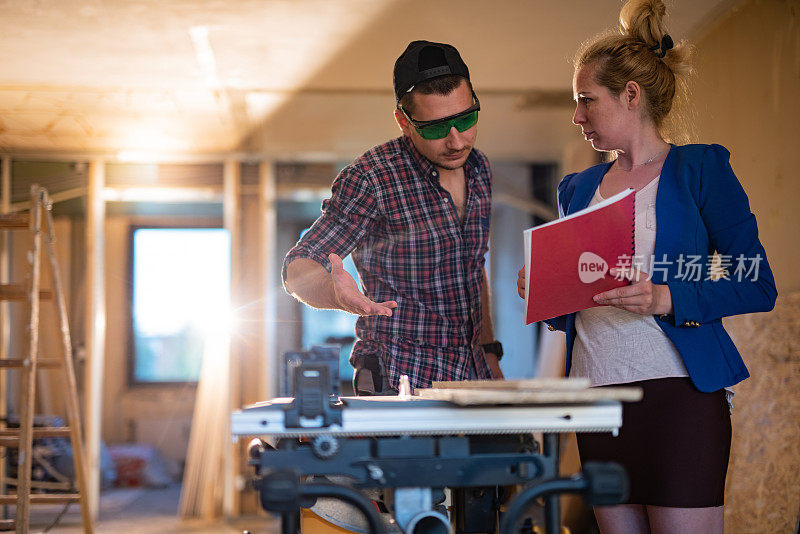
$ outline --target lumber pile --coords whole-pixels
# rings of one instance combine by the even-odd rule
[[[199,518],[206,520],[213,520],[222,517],[224,500],[227,488],[225,468],[227,464],[224,457],[229,456],[232,439],[230,431],[230,345],[228,335],[222,331],[208,336],[206,340],[200,379],[198,386],[179,508],[179,515],[185,519]]]

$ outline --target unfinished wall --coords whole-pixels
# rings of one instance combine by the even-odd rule
[[[36,415],[55,415],[63,418],[66,425],[65,393],[62,369],[50,369],[40,368],[37,372]],[[55,301],[51,299],[42,299],[40,303],[39,330],[39,358],[61,358],[63,348]],[[29,342],[28,331],[30,317],[27,301],[9,302],[10,321],[9,358],[24,358],[27,354]],[[28,255],[33,246],[30,232],[20,230],[9,234],[12,262],[10,277],[12,283],[25,285],[29,282],[31,271]],[[54,234],[56,238],[55,249],[66,300],[70,301],[72,287],[69,282],[71,277],[69,260],[72,225],[70,218],[62,217],[55,220]],[[16,369],[3,370],[7,377],[8,399],[8,414],[18,416],[21,373]],[[44,291],[53,288],[50,265],[43,241],[41,256],[41,271],[40,286]],[[75,373],[80,373],[79,361]]]
[[[729,318],[726,323],[753,376],[738,386],[734,400],[734,435],[733,448],[726,489],[726,532],[735,533],[770,532],[793,532],[798,520],[798,510],[800,506],[800,453],[798,449],[800,438],[800,365],[800,291],[780,296],[775,310],[768,314],[753,314]]]
[[[797,130],[800,119],[800,101],[797,96],[800,79],[800,3],[781,0],[750,0],[741,3],[697,41],[697,77],[693,94],[697,113],[696,126],[700,142],[722,144],[731,151],[731,162],[750,199],[751,209],[758,219],[760,235],[775,275],[779,292],[800,290],[800,249],[797,245],[796,231],[800,226],[800,211],[796,208],[800,197],[800,152],[797,148]]]
[[[131,363],[129,351],[129,289],[132,283],[130,268],[130,229],[132,225],[219,226],[223,221],[218,217],[207,215],[201,216],[201,211],[214,212],[213,208],[189,209],[173,207],[173,211],[185,215],[169,215],[170,208],[148,209],[159,213],[148,215],[111,214],[106,221],[106,298],[107,322],[105,380],[103,398],[103,439],[108,443],[134,442],[152,444],[167,458],[183,464],[186,458],[197,388],[195,384],[129,384],[128,377]],[[263,238],[258,227],[258,201],[253,191],[241,194],[239,215],[241,230],[241,247],[233,253],[242,261],[239,279],[235,281],[233,297],[239,322],[232,340],[232,357],[240,359],[240,372],[234,379],[244,404],[262,400],[258,393],[263,387],[264,377],[260,376],[261,362],[264,357],[263,298],[252,296],[264,294],[260,281],[261,261],[258,257],[258,240]]]
[[[179,221],[162,217],[152,218],[134,218],[127,216],[109,216],[106,223],[106,293],[107,327],[105,354],[105,376],[103,392],[103,408],[102,431],[103,440],[109,444],[134,442],[152,444],[168,458],[181,463],[185,458],[191,424],[196,388],[195,384],[169,385],[128,385],[129,359],[129,289],[131,282],[129,260],[129,233],[131,224],[173,224]]]
[[[800,497],[800,450],[799,446],[800,406],[798,402],[800,353],[800,329],[797,291],[800,287],[800,250],[797,246],[797,232],[800,227],[800,152],[797,148],[797,128],[800,123],[800,102],[796,97],[800,80],[800,3],[776,0],[748,0],[714,23],[696,42],[698,53],[695,62],[698,74],[694,95],[698,114],[696,124],[700,141],[724,144],[732,153],[732,164],[749,197],[751,209],[758,219],[760,234],[775,276],[780,296],[776,311],[725,320],[753,376],[737,387],[734,402],[734,441],[726,495],[726,533],[793,532],[796,527]]]

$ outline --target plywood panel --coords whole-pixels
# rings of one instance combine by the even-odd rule
[[[735,388],[736,394],[733,401],[733,447],[726,488],[726,503],[725,531],[731,534],[761,532],[793,532],[797,523],[800,504],[800,404],[800,291],[780,297],[773,312],[735,317],[726,320],[726,325],[753,375]]]

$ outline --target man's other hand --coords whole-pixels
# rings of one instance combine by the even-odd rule
[[[485,352],[485,358],[486,362],[489,367],[493,379],[504,379],[504,376],[500,367],[498,359],[496,355],[492,353]]]
[[[331,264],[331,276],[337,307],[347,312],[362,316],[381,315],[390,317],[397,306],[396,301],[389,301],[378,303],[371,300],[360,291],[354,279],[343,267],[342,259],[337,254],[329,254],[328,258]]]

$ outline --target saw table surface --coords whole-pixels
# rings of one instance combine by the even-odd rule
[[[484,396],[491,391],[425,390],[442,392],[443,399],[414,396],[404,398],[395,396],[343,397],[339,399],[343,422],[323,427],[317,420],[302,421],[298,427],[286,427],[284,413],[293,404],[294,398],[277,398],[249,406],[232,414],[232,433],[237,436],[307,437],[326,434],[342,436],[429,435],[486,434],[543,432],[617,432],[622,423],[621,399],[615,396],[603,398],[591,390],[580,400],[577,391],[564,392],[568,397],[559,397],[551,392],[536,392],[549,395],[545,402],[514,404],[506,391],[504,404],[477,404],[471,401],[458,403],[456,397],[461,396],[467,398],[469,393]],[[532,393],[518,392],[522,397]]]

